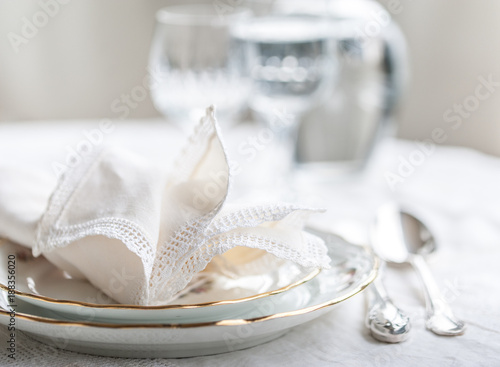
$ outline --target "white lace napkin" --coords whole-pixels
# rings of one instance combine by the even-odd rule
[[[83,277],[120,303],[146,305],[162,304],[172,299],[216,256],[238,246],[263,250],[279,258],[293,261],[305,267],[328,267],[329,261],[324,244],[319,238],[302,231],[305,219],[316,210],[288,204],[237,205],[226,204],[231,178],[227,157],[220,138],[213,108],[209,108],[169,174],[165,174],[164,169],[124,151],[102,150],[65,173],[51,197],[46,211],[39,224],[33,252],[36,257],[41,254],[74,277]]]

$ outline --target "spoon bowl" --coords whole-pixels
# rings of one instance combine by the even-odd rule
[[[400,220],[404,237],[404,242],[407,248],[409,255],[419,255],[426,256],[436,251],[437,249],[435,240],[428,228],[418,219],[412,215],[404,212],[400,212]]]

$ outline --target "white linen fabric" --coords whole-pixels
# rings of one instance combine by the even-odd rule
[[[304,199],[311,199],[311,205],[320,204],[328,210],[324,215],[315,216],[313,224],[334,230],[351,239],[363,242],[367,226],[373,219],[375,208],[394,194],[405,203],[419,208],[422,218],[431,228],[437,239],[438,251],[428,262],[441,290],[457,315],[467,323],[465,335],[457,337],[439,337],[425,329],[425,307],[417,276],[410,267],[387,268],[384,278],[388,291],[396,304],[411,316],[413,333],[405,343],[390,345],[373,340],[364,325],[366,312],[364,296],[360,294],[334,307],[331,312],[307,324],[294,329],[275,341],[245,350],[211,356],[179,359],[134,359],[101,357],[64,351],[41,343],[16,329],[16,360],[12,361],[4,350],[0,352],[0,365],[29,367],[146,366],[180,367],[203,366],[207,367],[252,366],[353,366],[452,366],[456,367],[497,366],[500,347],[500,294],[498,290],[500,247],[500,197],[498,193],[500,178],[500,160],[463,148],[438,147],[419,165],[414,165],[412,174],[401,170],[403,158],[407,160],[420,147],[413,142],[389,140],[381,143],[366,175],[353,182],[300,187]],[[32,202],[31,214],[25,214],[24,219],[42,215],[45,205],[42,199],[49,196],[56,183],[50,172],[52,160],[60,161],[64,154],[66,141],[78,143],[82,131],[95,127],[97,122],[63,122],[54,123],[0,123],[0,165],[21,166],[32,172],[29,177],[43,177],[40,194],[40,206],[28,198],[36,198],[36,184],[19,178],[19,186],[10,188],[11,208],[21,214],[24,202]],[[145,152],[152,162],[156,156],[165,161],[178,149],[180,140],[177,131],[164,121],[126,121],[104,139],[108,142],[128,147],[138,153]],[[242,128],[228,133],[228,143],[238,144],[256,133]],[[387,173],[405,174],[391,192],[386,180]],[[0,341],[7,341],[11,332],[0,325]],[[233,158],[243,164],[247,157],[235,154]],[[4,185],[6,177],[0,172],[0,186]],[[38,153],[42,147],[47,154],[40,158]],[[4,215],[1,219],[3,231],[5,220]]]
[[[289,204],[225,205],[230,186],[231,175],[224,147],[220,138],[212,106],[203,118],[169,173],[163,168],[129,152],[115,149],[98,150],[67,171],[59,182],[39,223],[33,250],[35,256],[42,255],[74,277],[85,278],[111,298],[125,304],[152,305],[165,304],[178,295],[213,258],[237,246],[267,251],[273,258],[293,261],[305,267],[329,267],[329,258],[322,240],[302,231],[305,219],[316,210]],[[1,231],[8,237],[29,245],[28,238],[23,239],[18,236],[9,236],[8,227]],[[220,268],[227,260],[215,262]],[[28,229],[32,230],[34,221],[31,217],[30,225]]]

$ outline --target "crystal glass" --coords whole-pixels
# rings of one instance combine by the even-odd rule
[[[326,20],[322,17],[309,15],[294,15],[288,16],[274,15],[253,18],[238,25],[233,31],[234,40],[245,47],[247,55],[247,69],[253,83],[249,103],[253,111],[264,120],[272,132],[274,150],[267,153],[268,157],[276,162],[273,168],[273,175],[285,175],[291,171],[294,162],[295,148],[295,136],[301,115],[315,104],[320,102],[331,86],[336,68],[333,52],[333,47]]]
[[[395,134],[394,114],[403,91],[407,73],[406,46],[404,38],[398,27],[392,20],[390,15],[378,2],[371,0],[330,0],[327,13],[333,30],[332,36],[337,39],[337,49],[340,71],[336,87],[321,106],[305,115],[301,130],[298,134],[298,158],[303,177],[312,177],[312,172],[319,181],[327,181],[358,177],[368,163],[374,149],[383,137]],[[320,7],[314,12],[323,11]]]
[[[151,90],[154,103],[157,109],[170,119],[184,127],[191,128],[203,114],[204,109],[210,105],[216,105],[218,117],[222,124],[229,124],[245,106],[251,83],[244,72],[245,59],[241,44],[235,42],[230,36],[230,29],[237,22],[247,18],[251,15],[251,10],[233,7],[221,9],[211,4],[192,4],[167,7],[158,11],[156,15],[156,26],[150,52],[150,69],[152,76]]]
[[[374,148],[383,136],[394,134],[394,114],[402,94],[407,78],[407,61],[405,40],[400,30],[386,10],[375,0],[248,0],[247,5],[258,15],[289,14],[304,14],[321,15],[328,18],[331,38],[335,40],[338,65],[338,73],[335,77],[335,87],[330,89],[325,99],[319,104],[302,115],[302,120],[297,134],[296,155],[298,164],[295,177],[305,178],[309,181],[331,182],[346,178],[355,178],[367,164]]]

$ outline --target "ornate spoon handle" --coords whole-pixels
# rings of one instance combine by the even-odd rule
[[[368,290],[369,310],[366,319],[366,324],[369,328],[373,337],[378,340],[389,343],[397,343],[406,340],[409,334],[411,328],[409,319],[407,315],[393,304],[391,300],[388,296],[379,274]]]
[[[411,262],[422,282],[424,290],[426,305],[426,327],[437,335],[451,336],[464,334],[465,326],[464,322],[455,317],[448,303],[444,300],[432,274],[424,258],[420,255],[415,255],[411,257]]]

